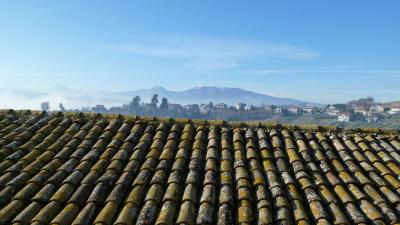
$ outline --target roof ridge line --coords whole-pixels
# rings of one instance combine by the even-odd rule
[[[300,125],[294,124],[282,124],[271,121],[255,122],[231,121],[207,119],[172,118],[170,117],[143,116],[133,115],[111,114],[104,114],[88,112],[62,112],[64,115],[74,117],[84,117],[94,119],[104,118],[105,119],[122,119],[141,120],[145,122],[173,122],[182,124],[189,123],[196,125],[204,125],[209,126],[211,125],[223,127],[240,128],[250,127],[255,128],[259,127],[294,130],[306,130],[339,133],[337,132],[354,133],[374,133],[390,135],[396,134],[400,134],[400,130],[396,129],[380,128],[356,128],[352,129],[348,128],[342,128],[335,126],[311,124],[304,124]],[[12,113],[19,115],[34,115],[44,113],[40,110],[22,110],[0,109],[0,117]],[[50,115],[60,113],[60,111],[47,112]]]

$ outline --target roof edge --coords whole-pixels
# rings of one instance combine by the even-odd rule
[[[357,132],[364,133],[374,133],[387,135],[391,134],[400,135],[400,130],[396,129],[378,128],[366,128],[346,129],[333,126],[310,124],[297,125],[295,124],[280,124],[273,121],[255,122],[232,121],[196,119],[182,118],[159,117],[149,116],[128,115],[114,114],[103,114],[87,112],[63,112],[64,115],[72,117],[79,117],[83,116],[89,119],[96,119],[100,118],[109,119],[115,119],[120,118],[134,120],[141,120],[147,122],[174,122],[183,124],[188,123],[199,125],[216,126],[223,126],[235,128],[246,127],[262,127],[293,130],[303,130],[327,132],[338,132],[353,133]],[[6,115],[13,114],[24,116],[29,115],[38,115],[44,112],[40,110],[27,110],[0,109],[0,120],[4,118]],[[60,113],[60,111],[52,111],[47,114],[52,115]]]

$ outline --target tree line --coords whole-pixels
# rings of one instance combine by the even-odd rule
[[[141,96],[135,96],[128,104],[124,104],[121,106],[113,106],[108,109],[102,105],[98,105],[94,107],[92,107],[90,111],[101,113],[114,113],[125,114],[146,115],[159,116],[182,117],[186,117],[191,114],[200,112],[195,109],[190,110],[186,109],[178,104],[171,104],[175,107],[172,107],[167,98],[163,97],[159,103],[159,98],[158,94],[154,94],[151,99],[149,103],[142,102]]]
[[[254,120],[271,118],[273,113],[262,107],[255,108],[251,110],[239,110],[232,106],[228,106],[222,103],[214,105],[212,101],[207,104],[193,104],[183,105],[170,103],[167,98],[163,97],[160,103],[158,94],[154,94],[149,102],[143,102],[140,96],[136,96],[128,103],[121,106],[113,106],[108,108],[103,105],[95,105],[97,106],[73,110],[64,108],[63,102],[59,104],[59,111],[69,111],[92,112],[106,114],[123,114],[128,115],[151,116],[181,118],[204,119],[242,120]],[[49,111],[50,107],[49,102],[43,102],[41,105],[42,110]],[[222,104],[223,109],[220,108]]]

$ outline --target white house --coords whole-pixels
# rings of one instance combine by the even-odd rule
[[[282,107],[278,106],[274,109],[274,112],[277,114],[282,114],[283,112],[283,111]]]
[[[400,108],[389,108],[391,109],[387,112],[390,114],[400,114]]]
[[[314,107],[307,107],[302,109],[304,113],[304,114],[309,115],[311,115],[315,113],[316,112],[316,108]]]
[[[215,109],[218,111],[225,111],[227,109],[227,105],[223,103],[219,103],[215,105]]]
[[[241,111],[245,110],[246,104],[244,103],[236,103],[235,107],[237,111],[238,110]]]
[[[205,114],[209,113],[210,112],[210,108],[208,104],[202,104],[199,106],[200,112],[200,113]]]
[[[331,106],[330,106],[326,111],[329,116],[337,116],[339,112],[339,110],[335,108],[337,107]]]
[[[383,113],[385,111],[385,107],[381,105],[372,105],[374,106],[370,106],[370,112],[373,113]]]
[[[298,114],[299,112],[299,108],[295,106],[290,106],[288,109],[288,111],[294,114]]]
[[[354,111],[354,113],[364,115],[362,116],[367,116],[369,112],[364,106],[359,105],[355,105],[352,107]]]
[[[351,118],[350,119],[350,114],[348,113],[339,113],[337,119],[338,121],[345,122],[349,122]]]

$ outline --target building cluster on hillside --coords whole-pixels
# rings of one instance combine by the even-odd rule
[[[385,114],[400,114],[400,107],[386,107],[381,104],[375,103],[372,97],[349,102],[345,104],[338,104],[328,105],[324,107],[313,107],[289,105],[269,105],[255,106],[240,102],[230,106],[224,103],[192,104],[183,105],[168,102],[168,99],[163,97],[160,104],[158,100],[158,95],[155,94],[152,98],[150,103],[143,103],[138,95],[130,103],[120,106],[116,106],[108,108],[103,105],[97,105],[94,107],[81,109],[78,111],[85,111],[105,114],[110,113],[127,114],[146,115],[170,117],[182,117],[204,119],[242,120],[259,120],[275,118],[303,116],[315,116],[319,118],[331,118],[341,122],[358,121],[363,121],[370,122],[379,120]],[[46,102],[42,104],[42,109],[49,110],[49,104]],[[65,107],[60,102],[60,111],[66,111]]]
[[[388,107],[384,105],[379,103],[375,103],[373,97],[368,97],[368,98],[356,100],[357,101],[352,101],[346,104],[341,104],[327,105],[325,109],[326,114],[331,117],[336,117],[338,121],[346,122],[353,121],[361,121],[372,122],[381,119],[383,115],[388,114],[400,114],[400,107]]]

